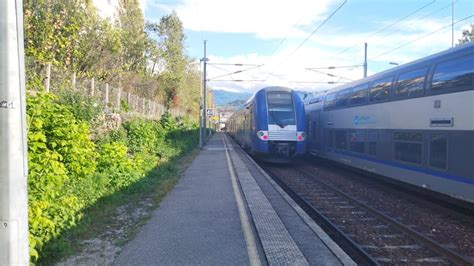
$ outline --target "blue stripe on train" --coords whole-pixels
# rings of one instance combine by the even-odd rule
[[[474,185],[474,179],[466,177],[453,175],[445,173],[430,169],[413,166],[403,164],[395,161],[391,161],[374,158],[368,156],[351,153],[350,152],[338,151],[333,150],[332,153],[341,154],[351,157],[353,157],[365,160],[383,164],[408,170],[436,176],[468,184]]]

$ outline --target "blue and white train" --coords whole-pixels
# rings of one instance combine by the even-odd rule
[[[230,117],[226,123],[226,130],[243,148],[252,155],[275,162],[288,162],[299,155],[305,154],[305,142],[306,137],[305,128],[305,116],[304,105],[299,95],[294,91],[288,88],[282,87],[267,87],[256,92],[254,96],[248,100],[244,106]]]
[[[474,203],[474,43],[460,46],[344,85],[315,96],[305,102],[308,130],[308,152],[312,154],[422,188],[468,202]]]

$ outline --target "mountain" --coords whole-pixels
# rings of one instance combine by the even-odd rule
[[[215,103],[218,106],[233,106],[237,107],[241,105],[247,101],[252,95],[251,93],[237,92],[231,92],[223,90],[214,90],[212,91]]]

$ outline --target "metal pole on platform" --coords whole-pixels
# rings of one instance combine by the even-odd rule
[[[0,265],[29,265],[28,228],[27,172],[26,107],[24,52],[23,27],[23,4],[21,0],[12,0],[10,1],[0,1],[0,150]]]
[[[203,77],[204,75],[203,82],[203,111],[204,109],[203,116],[203,125],[202,132],[203,139],[202,141],[204,146],[206,142],[205,138],[206,134],[206,126],[207,128],[206,121],[207,112],[206,105],[207,96],[206,98],[207,91],[206,93],[207,83],[207,79],[206,66],[208,59],[207,57],[206,59],[206,40],[204,40],[204,57],[200,60],[202,60],[204,65],[203,68]]]
[[[200,74],[200,88],[199,107],[199,147],[202,148],[203,146],[203,136],[202,132],[203,124],[202,125],[203,119],[203,100],[202,102],[203,95],[202,97],[203,89],[203,75],[201,69],[201,65],[199,65],[200,69],[199,68]]]

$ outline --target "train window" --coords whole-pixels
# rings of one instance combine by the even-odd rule
[[[400,74],[400,75],[394,87],[394,93],[395,97],[413,97],[422,96],[424,93],[424,87],[425,79],[428,68],[424,68],[411,71],[407,72]]]
[[[343,149],[343,150],[347,149],[347,139],[346,137],[347,135],[345,130],[336,130],[335,137],[335,148],[339,149]]]
[[[394,132],[394,155],[396,160],[418,164],[422,163],[422,133],[404,132]]]
[[[366,103],[368,83],[367,84],[363,84],[355,87],[352,89],[352,94],[350,98],[350,104],[353,105],[357,105]]]
[[[317,129],[317,125],[316,121],[312,121],[311,124],[311,140],[315,141],[319,141],[316,138]]]
[[[329,130],[325,131],[327,132],[327,145],[329,148],[333,148],[333,130]]]
[[[446,135],[438,134],[434,134],[431,136],[430,143],[430,165],[437,168],[446,169],[447,163],[447,137]]]
[[[368,154],[375,156],[377,153],[377,146],[378,136],[377,131],[370,130],[368,134]]]
[[[366,131],[362,130],[357,130],[355,131],[350,131],[349,134],[349,147],[350,151],[356,152],[359,153],[365,153],[365,147]]]
[[[344,89],[346,90],[342,90],[338,92],[337,91],[336,98],[336,107],[344,107],[348,105],[348,101],[350,94],[350,89]]]
[[[295,115],[293,102],[291,94],[287,92],[267,92],[268,108],[269,124],[274,124],[283,127],[287,125],[295,125]]]
[[[432,85],[431,89],[433,93],[444,93],[448,90],[452,90],[457,91],[473,89],[474,81],[474,54],[468,55],[451,60],[441,63],[436,66],[432,81]]]
[[[321,96],[317,96],[315,97],[311,99],[310,98],[309,104],[311,104],[321,102],[322,98],[321,100]]]
[[[329,94],[325,97],[324,106],[325,109],[328,109],[335,106],[335,93],[330,93],[332,94]]]
[[[387,99],[389,95],[389,90],[392,83],[393,77],[392,75],[391,77],[387,77],[374,81],[369,91],[370,98],[370,102],[374,102],[383,101]]]

